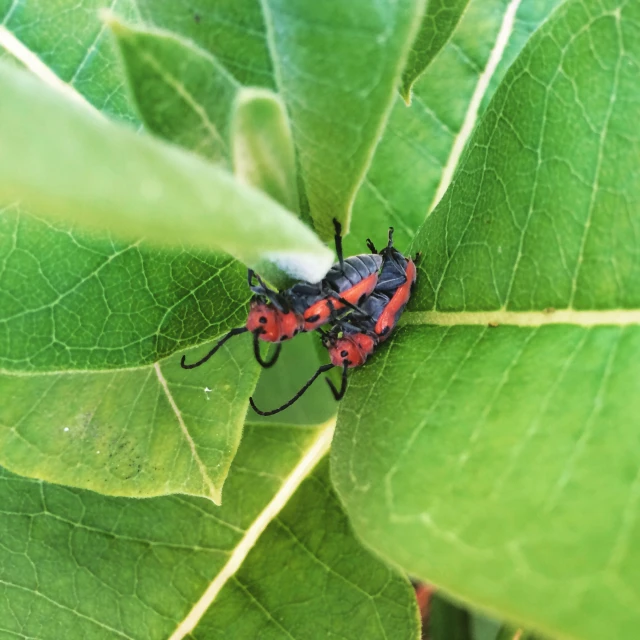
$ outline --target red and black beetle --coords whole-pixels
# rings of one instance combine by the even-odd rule
[[[334,327],[328,332],[323,332],[323,344],[328,350],[331,363],[321,366],[292,399],[277,409],[265,412],[258,409],[250,397],[251,406],[258,414],[267,416],[275,414],[287,408],[299,399],[320,375],[337,366],[342,367],[342,381],[339,391],[328,377],[327,382],[336,400],[342,399],[346,390],[348,369],[362,366],[380,343],[387,339],[397,324],[410,298],[413,285],[417,276],[415,262],[409,257],[405,257],[393,247],[393,228],[389,228],[388,246],[378,254],[372,242],[367,239],[367,244],[374,255],[381,255],[383,262],[375,290],[362,304],[345,318],[338,318]]]
[[[266,368],[274,365],[279,355],[282,342],[291,339],[300,332],[312,331],[327,323],[332,318],[363,303],[374,290],[378,281],[378,272],[383,261],[383,255],[363,254],[344,259],[342,249],[341,224],[334,218],[336,252],[339,260],[333,265],[322,281],[317,283],[299,282],[284,291],[276,291],[268,287],[252,269],[248,270],[248,284],[254,294],[245,326],[233,329],[220,340],[209,353],[194,364],[185,364],[185,356],[181,361],[181,367],[191,369],[203,364],[214,355],[223,344],[233,336],[248,332],[253,334],[254,354],[260,365]],[[276,351],[270,360],[264,361],[260,355],[259,340],[278,344]]]

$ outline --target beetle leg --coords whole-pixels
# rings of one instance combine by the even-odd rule
[[[264,360],[261,355],[260,350],[259,332],[257,331],[253,333],[254,337],[253,344],[254,350],[254,354],[257,362],[264,368],[269,368],[273,366],[277,361],[282,347],[282,343],[277,343],[276,346],[275,352],[272,357],[268,360]]]
[[[250,403],[255,412],[263,416],[268,416],[273,415],[287,408],[297,401],[306,391],[321,374],[333,368],[334,364],[327,364],[318,368],[318,369],[315,373],[295,395],[287,402],[276,409],[269,411],[263,411],[258,409],[252,397],[250,397]]]
[[[349,363],[348,361],[344,361],[343,366],[342,376],[340,389],[338,390],[333,383],[329,378],[325,378],[326,381],[336,401],[339,401],[343,398],[347,388],[347,375]]]
[[[358,313],[361,317],[369,317],[369,315],[364,313],[358,306],[348,301],[342,297],[335,291],[326,291],[327,299],[327,304],[330,305],[330,309],[333,314],[332,321],[336,321],[337,319],[336,311],[331,301],[331,298],[335,299],[353,311]]]

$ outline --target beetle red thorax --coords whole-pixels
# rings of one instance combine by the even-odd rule
[[[273,304],[263,302],[255,299],[251,304],[246,324],[246,328],[252,333],[259,332],[259,338],[264,341],[271,342],[279,342],[293,338],[298,332],[302,330],[304,323],[303,319],[292,312],[283,312],[277,309]]]
[[[330,341],[327,346],[332,364],[341,368],[346,360],[350,369],[363,365],[369,356],[374,351],[377,341],[375,337],[365,333],[356,333],[354,334],[346,334],[341,337]]]

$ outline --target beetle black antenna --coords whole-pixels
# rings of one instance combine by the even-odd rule
[[[226,334],[205,356],[195,363],[191,364],[185,364],[186,356],[182,356],[180,365],[184,369],[192,369],[200,366],[209,360],[220,348],[227,341],[234,336],[244,333],[249,330],[245,327],[239,327],[233,329]]]
[[[342,226],[340,222],[335,218],[333,218],[333,222],[335,233],[334,237],[335,245],[336,252],[341,269],[344,270],[344,261],[342,243]]]
[[[388,232],[388,243],[387,247],[390,248],[393,246],[393,241],[394,227],[390,226]]]
[[[276,362],[279,356],[282,347],[282,343],[277,343],[275,352],[272,357],[268,360],[264,360],[261,356],[260,349],[259,332],[255,331],[253,334],[253,342],[254,354],[257,362],[264,368],[269,368],[273,366]]]
[[[315,373],[295,395],[287,402],[276,409],[268,411],[263,411],[257,408],[252,397],[249,399],[251,406],[255,412],[262,416],[270,416],[278,413],[289,407],[297,401],[321,374],[330,370],[335,365],[331,364],[326,364],[318,368],[318,369]]]
[[[337,390],[335,386],[332,381],[328,378],[325,379],[336,401],[339,401],[343,398],[347,388],[347,374],[349,365],[349,361],[344,361],[343,366],[342,377],[340,390]]]
[[[375,246],[371,240],[372,239],[367,238],[366,241],[367,248],[369,249],[372,254],[377,254],[378,252]]]

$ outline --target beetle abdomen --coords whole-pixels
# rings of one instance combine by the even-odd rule
[[[344,269],[337,263],[333,265],[325,277],[325,281],[337,292],[341,293],[351,288],[368,277],[378,272],[382,264],[382,256],[375,254],[361,254],[344,259]]]

